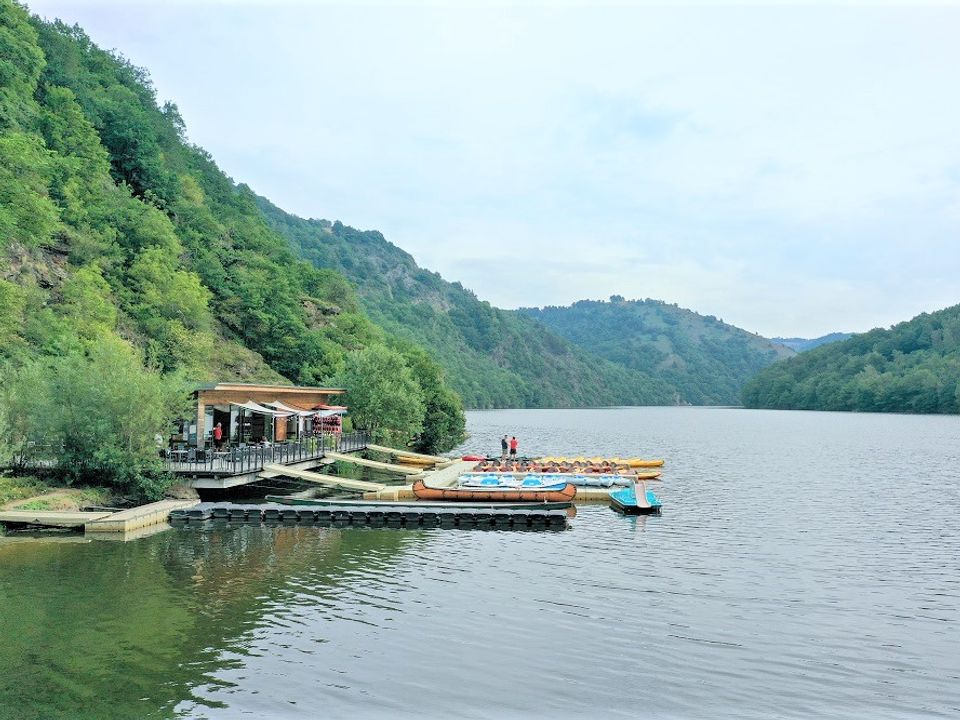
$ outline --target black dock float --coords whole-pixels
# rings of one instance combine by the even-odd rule
[[[346,501],[342,506],[328,504],[315,506],[268,504],[257,505],[226,503],[205,503],[189,508],[171,511],[170,522],[176,525],[196,525],[215,520],[217,528],[240,523],[295,524],[342,528],[359,527],[475,529],[506,530],[530,530],[561,529],[567,527],[567,511],[560,509],[515,508],[506,509],[465,507],[452,503],[450,508],[426,505],[421,509],[414,503],[392,504],[388,502],[360,505]]]

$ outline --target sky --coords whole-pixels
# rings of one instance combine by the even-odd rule
[[[925,7],[880,3],[664,4],[637,2],[329,2],[33,0],[27,4],[36,14],[80,24],[100,46],[118,50],[151,73],[159,99],[177,103],[192,141],[209,151],[223,170],[290,212],[376,230],[428,267],[500,307],[559,305],[617,294],[678,304],[766,336],[816,336],[835,331],[866,331],[960,302],[960,100],[956,75],[960,62],[960,6],[949,1]]]

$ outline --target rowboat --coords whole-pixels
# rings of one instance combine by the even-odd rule
[[[294,498],[287,496],[277,496],[267,495],[266,500],[270,502],[287,505],[324,507],[377,508],[387,507],[399,510],[438,509],[463,509],[467,510],[488,509],[519,510],[529,509],[546,510],[567,510],[574,504],[569,501],[548,502],[544,501],[509,502],[498,501],[474,502],[430,501],[419,500],[405,502],[374,500]]]
[[[472,502],[571,502],[576,495],[576,487],[571,483],[566,483],[535,488],[507,487],[500,485],[481,487],[460,487],[438,488],[427,486],[423,480],[417,480],[412,486],[412,492],[419,500],[442,501]]]
[[[613,509],[625,514],[660,514],[662,503],[652,491],[647,490],[645,483],[641,481],[633,486],[612,491],[610,495],[611,505]]]

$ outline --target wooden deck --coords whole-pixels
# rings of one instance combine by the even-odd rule
[[[93,522],[111,516],[112,512],[74,512],[50,511],[8,510],[10,511],[0,511],[0,523],[37,525],[41,526],[71,528],[84,526],[89,522]]]
[[[171,511],[191,507],[199,503],[199,500],[164,500],[110,514],[103,518],[89,521],[84,524],[85,531],[89,533],[104,533],[108,532],[127,533],[149,526],[165,523],[168,519]]]

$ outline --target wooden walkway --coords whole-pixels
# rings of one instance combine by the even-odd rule
[[[328,451],[325,456],[331,459],[386,472],[390,472],[405,475],[420,475],[425,471],[421,468],[379,462],[343,454]]]
[[[0,523],[35,525],[49,527],[72,528],[83,527],[86,532],[95,533],[126,533],[146,527],[166,522],[172,510],[182,509],[198,504],[199,500],[166,500],[116,512],[77,512],[13,510],[0,512]]]
[[[39,526],[72,528],[84,526],[88,523],[108,517],[114,513],[108,512],[74,512],[52,511],[9,510],[0,512],[0,523],[39,525]]]
[[[269,477],[285,476],[303,480],[334,489],[348,490],[362,492],[373,492],[381,490],[388,486],[384,484],[345,478],[302,470],[297,470],[281,465],[267,465],[263,467],[265,473],[269,473]]]
[[[146,527],[166,522],[169,517],[171,511],[187,508],[199,504],[199,500],[165,500],[117,512],[100,519],[89,521],[84,525],[85,532],[108,533],[106,532],[126,533]]]

